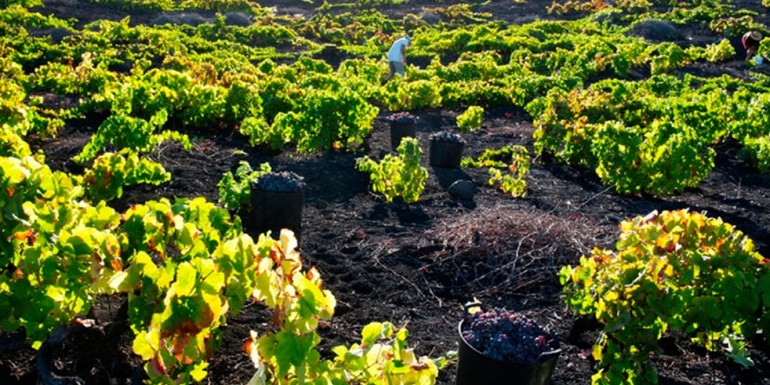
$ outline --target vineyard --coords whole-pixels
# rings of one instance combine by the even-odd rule
[[[531,319],[548,328],[562,348],[552,385],[621,385],[770,384],[770,121],[770,64],[745,60],[741,36],[752,29],[770,37],[770,1],[536,0],[469,2],[446,0],[267,1],[235,0],[3,0],[0,9],[0,384],[454,384],[463,304],[476,301],[517,312],[506,317],[521,323]],[[282,232],[273,239],[255,230],[254,190],[261,184],[278,185],[279,191],[305,189],[300,232]],[[460,142],[465,146],[460,168],[431,167],[429,159],[432,140]],[[387,48],[409,32],[405,75],[388,80]],[[391,125],[413,123],[416,135],[391,144]],[[770,58],[770,39],[763,39],[758,53]],[[278,175],[302,178],[278,182]]]

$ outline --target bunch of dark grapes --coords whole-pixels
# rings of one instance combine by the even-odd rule
[[[400,112],[392,114],[386,118],[389,122],[399,123],[403,124],[404,123],[411,123],[416,121],[416,117],[410,113],[408,112]]]
[[[439,132],[431,134],[429,138],[431,140],[443,142],[458,143],[465,143],[465,140],[460,135],[446,131],[439,131]]]
[[[282,171],[280,172],[271,172],[261,175],[256,182],[256,187],[262,190],[278,192],[290,192],[302,190],[305,188],[304,178],[292,172],[286,171]]]
[[[462,336],[472,347],[481,352],[486,356],[501,361],[531,364],[537,360],[542,353],[558,349],[558,341],[556,335],[544,329],[531,320],[521,314],[503,309],[491,309],[484,312],[478,312],[466,316],[462,328]]]

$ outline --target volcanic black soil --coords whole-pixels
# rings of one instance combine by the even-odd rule
[[[737,145],[720,143],[715,168],[699,186],[672,197],[620,196],[603,186],[591,170],[568,167],[544,158],[533,158],[526,198],[513,199],[486,183],[489,175],[482,169],[432,169],[427,162],[428,135],[444,129],[455,130],[455,117],[460,111],[444,109],[418,111],[417,137],[426,153],[423,162],[430,174],[425,192],[417,204],[387,203],[368,189],[368,176],[355,170],[355,158],[365,155],[379,158],[391,150],[386,117],[392,112],[382,109],[364,149],[356,153],[331,152],[302,156],[290,150],[278,153],[251,148],[237,133],[228,136],[196,135],[194,149],[188,152],[173,144],[165,144],[152,154],[174,177],[161,187],[133,186],[113,205],[118,211],[151,199],[202,196],[217,201],[217,184],[223,173],[234,170],[241,159],[255,165],[269,160],[274,170],[289,170],[304,176],[307,186],[300,248],[307,263],[319,269],[327,286],[337,297],[337,308],[329,327],[321,329],[322,351],[328,354],[332,346],[357,342],[361,328],[371,321],[389,321],[409,327],[411,344],[420,355],[440,356],[458,348],[457,326],[462,315],[461,304],[476,298],[491,306],[501,306],[520,311],[555,330],[561,338],[563,351],[552,381],[553,385],[589,385],[593,371],[590,349],[600,331],[599,325],[565,312],[557,274],[562,265],[574,264],[594,247],[613,248],[621,220],[653,211],[685,208],[721,217],[753,238],[763,256],[770,256],[770,178],[739,161]],[[140,378],[140,360],[131,354],[132,335],[123,311],[124,297],[101,298],[92,314],[100,328],[75,329],[62,348],[50,354],[56,375],[75,377],[86,384],[124,384]],[[738,384],[770,384],[770,347],[762,341],[753,341],[751,352],[756,366],[746,369],[719,355],[694,346],[685,338],[677,334],[662,341],[663,354],[653,360],[662,385]],[[260,305],[252,304],[222,327],[222,343],[211,363],[207,384],[245,384],[255,371],[242,349],[242,340],[266,322],[266,313]],[[532,118],[519,109],[499,108],[487,111],[482,130],[466,135],[465,155],[478,156],[484,149],[519,143],[532,150]],[[54,169],[78,171],[70,160],[88,140],[101,121],[88,119],[70,123],[55,139],[34,144],[45,152],[48,162]],[[100,18],[120,19],[130,14],[134,23],[153,19],[152,12],[127,12],[120,8],[72,0],[55,0],[39,11],[77,18],[83,23]],[[37,384],[38,368],[32,348],[18,347],[0,352],[0,384]],[[491,1],[481,9],[511,23],[558,17],[545,12],[550,1],[527,1],[524,5],[508,1]],[[747,78],[748,70],[739,59],[726,64],[690,66],[687,71],[702,74],[728,73]],[[478,191],[471,201],[452,197],[446,190],[457,179],[472,180]],[[303,1],[264,1],[279,12],[310,14],[315,7]],[[384,7],[384,11],[395,16],[420,12],[424,6],[435,6],[435,1],[411,0],[406,7]],[[453,384],[456,363],[452,362],[441,371],[438,384]],[[765,12],[756,2],[736,1],[737,6]],[[4,346],[12,346],[15,335],[3,335]],[[250,217],[244,217],[247,231]]]

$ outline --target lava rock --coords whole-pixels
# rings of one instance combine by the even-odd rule
[[[429,24],[436,24],[442,21],[441,15],[432,10],[423,9],[419,16],[423,21]]]
[[[205,17],[197,13],[185,12],[178,13],[164,12],[154,19],[152,23],[154,25],[161,25],[168,24],[197,26],[206,23],[213,23],[214,20]]]
[[[45,28],[47,29],[31,30],[29,32],[30,37],[37,37],[50,36],[53,43],[58,44],[62,42],[65,37],[74,35],[73,31],[63,28]]]
[[[253,24],[253,22],[250,16],[244,13],[240,12],[230,12],[225,14],[225,23],[228,25],[247,27]]]
[[[652,41],[674,41],[680,39],[681,35],[674,25],[668,21],[662,20],[646,20],[633,25],[627,34],[631,36],[637,36]]]
[[[469,180],[457,180],[449,186],[448,191],[450,195],[460,198],[464,200],[472,200],[476,192],[476,187],[474,183]]]

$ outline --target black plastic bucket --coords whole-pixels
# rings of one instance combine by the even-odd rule
[[[393,121],[395,122],[390,122],[390,131],[391,143],[393,150],[397,149],[400,143],[402,138],[407,137],[416,137],[416,121],[399,122]]]
[[[302,190],[283,192],[269,191],[256,188],[252,183],[251,199],[252,211],[252,219],[251,223],[253,230],[263,233],[269,230],[274,239],[278,239],[281,229],[286,228],[292,230],[298,240],[300,239],[301,229],[302,212],[304,204],[304,191]]]
[[[462,155],[464,147],[464,143],[460,142],[452,142],[436,140],[431,140],[429,150],[429,162],[431,166],[446,168],[459,168],[460,166]]]
[[[458,326],[460,340],[458,356],[458,364],[456,380],[456,385],[549,385],[561,349],[543,353],[534,364],[525,364],[500,361],[486,356],[468,344],[462,336],[462,320]]]
[[[747,56],[746,49],[743,45],[742,40],[742,36],[729,36],[728,39],[731,45],[735,49],[736,54],[734,58],[738,60],[745,60]]]

